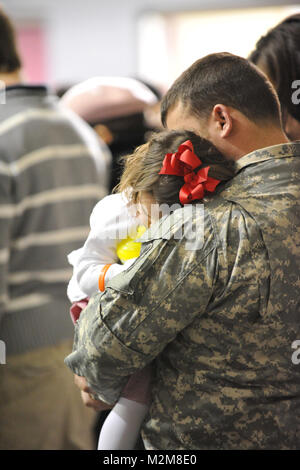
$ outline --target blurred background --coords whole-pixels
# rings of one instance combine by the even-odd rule
[[[18,44],[25,64],[25,72],[27,80],[34,83],[46,82],[55,89],[66,88],[75,83],[96,75],[112,75],[138,77],[152,83],[163,91],[168,88],[175,78],[196,59],[211,52],[226,51],[245,56],[252,50],[258,38],[285,17],[300,10],[300,5],[296,1],[252,0],[78,0],[5,0],[0,3],[12,18],[17,29]]]

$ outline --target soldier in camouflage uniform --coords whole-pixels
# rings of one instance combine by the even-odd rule
[[[226,157],[235,161],[235,176],[230,181],[218,186],[216,192],[204,201],[204,242],[195,249],[188,243],[199,228],[199,212],[196,205],[189,213],[183,207],[153,225],[142,237],[143,245],[141,255],[129,269],[111,280],[105,292],[94,296],[76,326],[73,354],[66,358],[67,365],[77,374],[86,378],[96,397],[106,403],[113,404],[118,398],[130,374],[152,362],[155,374],[152,389],[152,405],[141,431],[146,449],[297,449],[300,444],[300,367],[292,359],[294,341],[300,340],[299,290],[300,284],[300,143],[290,143],[282,131],[277,98],[264,76],[244,59],[224,53],[211,55],[196,62],[174,83],[162,102],[162,121],[170,128],[186,127],[209,138]],[[196,93],[206,84],[206,94]]]

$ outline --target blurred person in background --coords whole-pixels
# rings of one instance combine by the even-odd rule
[[[269,31],[259,39],[253,52],[250,54],[249,59],[261,69],[268,77],[277,91],[281,106],[283,125],[286,133],[290,140],[300,140],[300,14],[296,14],[287,18]]]
[[[131,153],[138,146],[146,142],[148,133],[161,127],[159,101],[161,97],[160,92],[156,87],[140,80],[127,77],[106,77],[100,76],[89,79],[71,87],[61,98],[61,102],[75,112],[82,118],[89,123],[109,147],[113,157],[112,169],[110,185],[110,192],[118,184],[122,168],[120,162],[122,156]]]
[[[88,232],[89,215],[96,202],[108,193],[107,182],[109,178],[110,152],[104,144],[100,145],[98,137],[77,115],[59,106],[57,98],[49,94],[46,87],[25,84],[22,75],[22,62],[17,50],[13,27],[8,17],[0,9],[0,78],[2,82],[0,116],[0,338],[6,345],[6,363],[0,366],[0,449],[91,449],[95,447],[92,430],[96,414],[83,406],[80,394],[75,391],[73,374],[67,374],[63,361],[66,353],[70,351],[73,335],[73,326],[68,312],[69,304],[66,294],[67,283],[72,272],[67,261],[67,254],[81,245]]]

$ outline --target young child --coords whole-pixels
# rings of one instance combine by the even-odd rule
[[[160,211],[151,211],[152,204],[182,205],[198,201],[210,193],[223,181],[230,179],[233,175],[232,162],[227,161],[212,144],[189,131],[165,131],[154,135],[147,143],[137,148],[133,154],[125,158],[125,166],[118,189],[118,193],[108,196],[97,204],[91,216],[91,231],[83,247],[69,255],[69,260],[74,267],[74,272],[68,290],[69,299],[77,304],[72,306],[74,322],[80,312],[78,301],[88,302],[88,298],[99,290],[104,290],[108,280],[130,266],[139,254],[140,244],[134,241],[153,221],[150,216]],[[98,450],[120,450],[133,449],[142,423],[147,413],[150,402],[150,385],[151,377],[150,366],[130,378],[122,393],[121,397],[108,416],[102,428],[99,439]],[[123,264],[119,262],[124,255]],[[74,314],[76,307],[78,311]]]

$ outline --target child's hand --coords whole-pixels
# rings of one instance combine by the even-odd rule
[[[85,378],[74,374],[74,381],[75,383],[81,391],[81,395],[83,403],[88,407],[92,408],[96,411],[101,411],[113,408],[113,405],[109,405],[106,403],[99,400],[95,400],[91,395],[92,391],[88,386]]]

